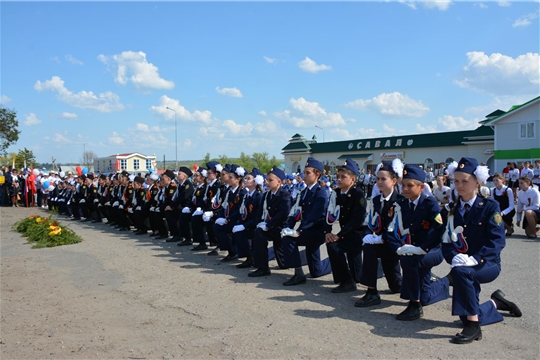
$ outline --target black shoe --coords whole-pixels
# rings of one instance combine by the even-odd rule
[[[159,233],[152,233],[148,236],[152,237],[156,237],[159,236]]]
[[[342,283],[338,286],[332,289],[331,292],[334,293],[341,293],[352,292],[357,290],[356,283],[352,282],[353,283],[349,282],[350,283]]]
[[[221,262],[228,262],[232,261],[236,259],[238,259],[238,255],[235,253],[229,253],[225,258],[221,259]]]
[[[170,237],[167,235],[160,235],[155,238],[158,240],[167,239]]]
[[[357,307],[368,307],[381,304],[381,299],[379,294],[378,293],[376,294],[366,293],[362,298],[355,302],[354,306]]]
[[[456,344],[467,344],[471,343],[476,340],[478,341],[482,339],[482,332],[480,326],[476,328],[471,327],[467,325],[462,332],[457,334],[453,337],[452,337],[451,341]]]
[[[507,311],[508,311],[512,314],[517,317],[521,317],[522,313],[518,306],[514,303],[505,299],[505,295],[501,290],[497,290],[491,295],[491,299],[493,299],[497,306],[496,306],[498,310]]]
[[[253,265],[253,259],[249,257],[246,260],[240,264],[236,265],[237,268],[251,268]]]
[[[123,227],[121,227],[117,230],[122,231],[127,231],[130,229]]]
[[[147,231],[141,230],[138,231],[134,234],[137,235],[146,235],[147,233]]]
[[[191,241],[185,240],[179,243],[178,242],[178,246],[190,246],[194,243]]]
[[[299,275],[294,275],[292,278],[283,283],[284,286],[293,286],[303,284],[307,283],[306,282],[306,277],[304,274],[303,276]]]
[[[248,273],[248,277],[259,277],[272,275],[270,269],[264,269],[260,268],[252,272]]]
[[[117,225],[115,222],[106,223],[110,226],[113,227]]]
[[[200,243],[200,244],[196,246],[191,249],[192,251],[196,251],[207,250],[208,248],[205,243]]]
[[[217,256],[219,254],[217,248],[213,250],[206,254],[209,256]]]
[[[80,222],[89,222],[93,220],[89,217],[87,218],[86,218]]]
[[[409,304],[405,310],[396,316],[397,321],[398,320],[405,321],[411,321],[416,320],[422,317],[423,317],[423,310],[420,304],[418,302],[418,307],[411,305],[410,301]]]
[[[166,242],[179,242],[180,240],[180,238],[176,236],[172,236],[174,237],[167,238]]]
[[[102,222],[101,219],[99,220],[92,220],[91,223],[101,223]]]

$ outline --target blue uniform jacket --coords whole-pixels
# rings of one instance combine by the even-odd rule
[[[245,214],[240,214],[241,216],[237,224],[241,224],[249,231],[253,231],[260,222],[260,213],[261,215],[260,209],[262,205],[261,201],[263,196],[261,192],[255,190],[253,194],[249,196],[246,190],[246,195],[244,195],[245,203],[244,201],[245,210]]]
[[[478,196],[470,209],[466,222],[457,208],[454,214],[454,227],[462,226],[464,231],[462,232],[463,237],[459,242],[443,243],[443,254],[447,262],[451,263],[454,256],[460,253],[463,253],[474,257],[479,264],[488,261],[500,263],[500,253],[506,244],[505,231],[498,202],[492,199]]]
[[[336,205],[340,206],[339,222],[340,228],[340,232],[336,235],[341,239],[342,239],[350,236],[362,228],[366,213],[366,202],[363,191],[356,187],[352,187],[346,194],[342,195],[340,189],[332,190],[337,193]],[[332,225],[325,224],[325,233],[331,233],[332,229]]]
[[[308,186],[299,194],[300,198],[300,202],[302,218],[301,223],[297,230],[300,234],[304,229],[319,228],[323,230],[325,222],[326,210],[328,206],[329,199],[322,187],[317,182],[310,191]],[[292,229],[293,229],[297,221],[292,216],[287,219],[287,226]]]
[[[406,197],[401,199],[396,202],[401,208],[401,217],[403,228],[409,230],[410,240],[410,245],[416,246],[421,248],[427,253],[432,249],[440,246],[445,228],[442,222],[442,218],[440,215],[440,207],[434,197],[421,194],[413,214],[409,207],[409,201]],[[399,233],[395,228],[388,231],[388,241],[392,249],[395,251],[403,245],[403,239],[399,237]],[[399,215],[397,209],[394,213],[394,219]],[[396,227],[399,225],[396,222]],[[401,234],[402,238],[405,235]]]
[[[280,228],[284,227],[291,208],[291,196],[289,192],[283,188],[280,188],[274,197],[271,196],[271,191],[268,191],[262,195],[261,200],[260,212],[256,217],[262,221],[266,222],[266,227],[270,230],[276,227]],[[267,212],[267,218],[262,218],[265,209]],[[263,208],[265,199],[266,199],[266,209]]]
[[[380,221],[378,221],[376,225],[370,227],[371,232],[376,235],[382,235],[383,242],[387,242],[388,238],[387,233],[388,226],[392,220],[394,212],[394,203],[398,200],[403,198],[403,196],[394,190],[388,201],[384,205],[382,208],[381,199],[381,194],[374,197],[372,201],[372,207],[370,213],[370,218],[374,218],[374,214],[378,214]]]
[[[230,188],[228,192],[228,196],[223,200],[228,202],[228,207],[226,211],[222,206],[218,211],[218,218],[225,218],[228,223],[237,224],[240,218],[240,214],[239,209],[242,202],[243,197],[246,193],[246,190],[239,185],[234,193]]]

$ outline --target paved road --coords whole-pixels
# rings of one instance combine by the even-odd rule
[[[307,284],[286,289],[281,284],[293,271],[277,269],[274,261],[271,277],[251,279],[245,269],[237,269],[231,264],[221,264],[216,258],[168,243],[153,241],[149,238],[119,232],[106,225],[64,221],[85,239],[79,244],[49,249],[32,250],[18,234],[10,231],[12,223],[41,209],[1,208],[1,333],[0,346],[2,359],[43,358],[368,358],[437,358],[536,359],[540,358],[539,325],[540,241],[527,240],[521,229],[508,240],[503,256],[503,273],[494,283],[484,285],[481,300],[487,300],[491,292],[500,288],[521,306],[524,315],[521,319],[506,315],[503,322],[484,327],[484,339],[473,344],[460,346],[449,343],[449,338],[462,328],[450,312],[451,301],[447,300],[425,308],[425,318],[409,323],[398,322],[393,318],[405,307],[405,301],[387,292],[386,284],[380,279],[383,303],[373,308],[361,309],[353,307],[355,300],[364,294],[364,288],[353,294],[331,294],[331,276],[308,280]],[[442,264],[433,271],[443,277],[450,268]]]

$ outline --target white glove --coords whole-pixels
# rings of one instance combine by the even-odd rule
[[[102,207],[103,205],[101,203],[97,206],[99,207]]]
[[[452,264],[451,267],[455,267],[462,266],[470,267],[478,265],[478,264],[477,260],[473,257],[465,254],[456,254],[452,260]]]
[[[119,206],[119,202],[117,201],[115,201],[112,206],[114,207],[118,207]]]
[[[185,207],[182,209],[182,213],[187,213],[185,214],[191,213],[191,209],[189,207]]]
[[[159,213],[160,211],[160,207],[155,207],[154,212]]]
[[[62,198],[57,201],[59,202],[65,202],[65,199]]]
[[[105,206],[110,206],[110,202],[108,200],[105,204]]]
[[[218,218],[215,223],[222,226],[226,223],[226,219],[224,218]]]
[[[257,228],[261,228],[264,231],[268,231],[267,225],[266,222],[262,222],[258,224],[257,227]]]
[[[141,206],[138,206],[134,209],[137,211],[141,211],[142,210]]]
[[[207,211],[203,213],[205,214],[203,215],[207,218],[209,219],[204,221],[208,221],[213,217],[214,213],[211,211]]]
[[[406,244],[397,249],[396,253],[401,256],[423,255],[427,253],[424,250],[419,247],[407,244]]]
[[[203,214],[204,212],[203,211],[199,206],[193,213],[192,216],[204,215]]]
[[[368,234],[363,239],[363,243],[366,244],[383,244],[383,242],[382,235]]]
[[[154,208],[153,206],[149,208],[150,213],[151,212],[154,212],[155,208],[155,206]]]
[[[94,199],[94,203],[98,203],[99,201],[99,199]]]
[[[123,205],[119,205],[118,208],[123,210],[124,209]]]
[[[206,213],[203,213],[202,218],[204,222],[206,222],[210,221],[211,218],[206,215]]]
[[[81,204],[86,202],[85,199],[81,199],[79,202],[80,204],[81,202]]]
[[[131,207],[128,211],[129,213],[133,213],[133,209]]]
[[[281,237],[285,237],[287,236],[294,237],[298,237],[299,235],[299,233],[293,229],[287,228],[283,228],[281,232]]]
[[[69,201],[68,200],[67,205],[70,205],[71,203],[71,201]]]
[[[245,229],[244,225],[237,225],[233,227],[232,232],[234,233],[244,231]]]

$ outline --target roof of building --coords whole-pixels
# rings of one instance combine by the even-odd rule
[[[520,105],[515,105],[510,108],[507,112],[501,111],[503,110],[498,110],[486,116],[486,120],[481,121],[480,123],[484,125],[490,125],[504,117],[519,110],[529,106],[536,102],[540,102],[540,96],[538,96]],[[497,112],[497,116],[492,116],[496,114]]]
[[[400,150],[414,148],[438,147],[458,146],[469,143],[493,140],[494,132],[491,127],[481,126],[474,130],[408,135],[403,135],[379,138],[373,138],[357,139],[342,141],[317,143],[306,140],[300,135],[301,139],[295,135],[290,141],[282,150],[283,153],[303,152],[318,153],[342,152],[345,156],[348,152],[355,152],[368,150],[372,151],[377,150]]]

